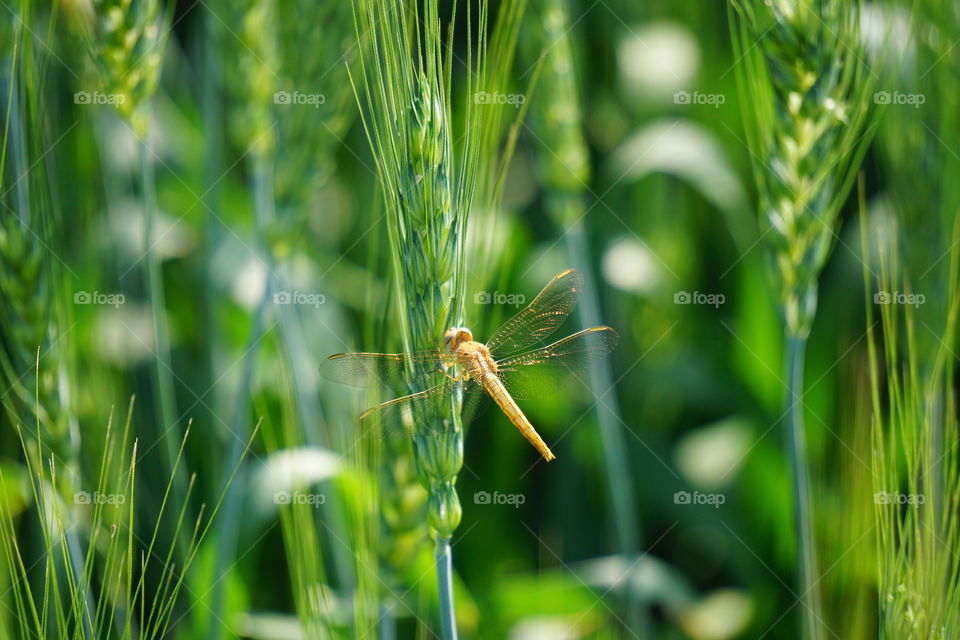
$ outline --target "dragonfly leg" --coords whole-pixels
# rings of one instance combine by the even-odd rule
[[[465,372],[455,375],[448,372],[454,367],[450,366],[442,369],[442,373],[449,379],[454,382],[463,382],[469,380],[469,373]]]
[[[469,379],[469,375],[465,373],[457,375],[453,375],[445,371],[444,375],[454,382],[461,382],[465,381]]]

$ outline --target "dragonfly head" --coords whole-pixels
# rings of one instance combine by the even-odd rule
[[[444,333],[445,347],[451,353],[456,351],[459,345],[464,342],[473,341],[473,334],[469,329],[461,327],[452,327]]]

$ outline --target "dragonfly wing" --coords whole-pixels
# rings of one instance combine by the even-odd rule
[[[594,327],[579,332],[544,347],[512,356],[498,362],[498,373],[511,395],[516,399],[535,399],[586,383],[589,363],[605,356],[613,350],[619,341],[619,335],[610,327]]]
[[[559,327],[569,315],[576,303],[577,295],[584,285],[581,273],[571,269],[558,274],[537,296],[530,304],[496,330],[486,344],[492,353],[508,355],[543,341]]]
[[[405,389],[403,384],[408,364],[416,365],[416,369],[425,370],[434,369],[439,370],[448,364],[439,350],[406,354],[368,353],[364,352],[336,354],[325,359],[320,367],[320,373],[325,379],[357,387],[368,387],[382,384],[394,390]]]
[[[456,383],[448,378],[429,389],[385,402],[364,412],[360,417],[361,432],[374,437],[410,437],[416,433],[422,435],[438,435],[443,427],[436,417],[449,411],[450,398],[456,390]],[[462,415],[466,423],[478,404],[478,400],[485,395],[480,385],[468,382],[463,387]]]

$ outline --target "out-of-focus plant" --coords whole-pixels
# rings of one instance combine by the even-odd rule
[[[956,353],[960,276],[960,186],[957,182],[960,160],[948,141],[960,135],[960,104],[958,100],[960,53],[952,44],[960,35],[960,18],[955,3],[936,0],[923,3],[896,3],[878,14],[894,37],[873,36],[892,49],[886,83],[874,97],[886,113],[880,136],[887,168],[884,174],[885,194],[869,221],[864,221],[864,256],[878,255],[879,274],[874,280],[866,270],[868,325],[873,327],[875,309],[882,329],[870,331],[876,514],[879,533],[879,574],[878,601],[881,638],[946,638],[960,635],[960,526],[956,515],[960,497],[960,461],[957,450]],[[896,21],[911,22],[909,29]]]
[[[221,507],[219,500],[206,518],[204,508],[192,525],[187,519],[188,502],[173,504],[173,474],[167,484],[153,522],[142,532],[135,518],[137,445],[131,445],[132,401],[121,431],[108,424],[104,446],[94,484],[73,494],[71,506],[52,488],[58,485],[58,464],[42,442],[28,442],[21,437],[44,552],[41,559],[44,578],[40,587],[29,575],[35,564],[23,553],[16,534],[17,523],[7,501],[0,502],[0,549],[13,582],[11,587],[18,637],[55,638],[65,640],[79,637],[132,638],[166,638],[174,624],[174,608],[201,543]],[[157,546],[159,528],[172,508],[175,512],[174,532],[184,531],[187,538],[186,555],[178,566],[175,560],[175,543],[165,552]],[[81,522],[89,535],[85,551],[68,534]],[[186,436],[175,457],[175,470],[181,462]],[[191,478],[186,497],[190,496],[195,482]],[[6,637],[12,637],[11,630],[0,627]],[[7,482],[0,470],[0,486]]]
[[[79,28],[96,71],[95,86],[82,88],[75,96],[75,102],[112,105],[137,136],[140,169],[139,194],[142,205],[142,257],[144,264],[144,284],[151,315],[153,334],[153,401],[159,433],[163,434],[163,440],[168,466],[171,471],[179,440],[178,422],[168,323],[166,319],[165,285],[156,232],[158,209],[156,186],[155,152],[150,148],[151,101],[159,85],[172,14],[173,2],[162,14],[160,0],[96,0],[77,14]],[[175,491],[179,499],[184,498],[185,479],[179,476],[175,484]]]
[[[579,306],[580,323],[584,327],[598,326],[601,322],[592,260],[584,221],[591,212],[586,203],[592,174],[589,149],[585,141],[571,30],[565,0],[535,0],[533,15],[542,66],[536,92],[531,101],[531,128],[537,140],[537,165],[544,192],[545,208],[564,238],[574,266],[584,275],[586,283]],[[614,383],[608,361],[597,359],[590,362],[589,383],[600,428],[609,496],[610,513],[615,521],[618,552],[628,555],[638,552],[639,536],[632,477],[621,427],[625,426],[614,394],[610,393]],[[643,627],[640,605],[628,587],[629,625],[633,628]],[[607,206],[596,202],[593,206]]]
[[[823,634],[811,493],[803,420],[803,365],[807,340],[817,307],[817,280],[833,246],[838,213],[846,199],[873,128],[867,126],[872,83],[859,30],[862,3],[833,0],[811,3],[788,0],[735,0],[736,16],[731,29],[738,58],[738,81],[747,109],[745,121],[755,178],[758,186],[761,222],[773,255],[771,270],[783,318],[788,393],[786,421],[789,431],[791,464],[793,469],[798,573],[804,637],[821,638]]]

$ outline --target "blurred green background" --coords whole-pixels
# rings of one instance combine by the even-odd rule
[[[4,420],[0,438],[5,495],[27,560],[43,554],[16,424],[37,435],[34,391],[48,385],[63,416],[38,431],[69,472],[71,492],[94,488],[108,422],[121,423],[131,397],[138,461],[136,521],[150,533],[171,471],[169,456],[191,424],[173,500],[196,473],[187,520],[218,502],[254,425],[263,420],[178,597],[170,638],[393,637],[432,638],[436,587],[422,514],[424,496],[398,450],[378,450],[389,471],[370,463],[366,444],[357,445],[356,417],[373,399],[318,375],[321,360],[334,352],[400,350],[384,206],[347,69],[357,62],[350,2],[182,1],[171,7],[156,93],[142,104],[157,206],[150,249],[161,269],[175,420],[164,424],[153,379],[158,349],[145,272],[143,157],[132,120],[105,103],[85,32],[98,2],[4,3],[2,95],[7,132],[2,214],[30,247],[5,262]],[[531,93],[531,75],[545,49],[538,2],[528,9],[508,81],[528,109],[505,180],[502,207],[470,214],[466,322],[481,340],[561,270],[575,265],[588,272],[602,323],[616,328],[622,340],[608,362],[614,388],[598,402],[575,392],[521,403],[559,459],[545,464],[498,411],[487,409],[469,427],[458,488],[464,516],[453,541],[460,634],[465,638],[796,638],[798,621],[790,469],[784,452],[782,330],[768,275],[768,250],[760,234],[743,119],[729,30],[729,8],[724,2],[567,1],[573,85],[588,156],[577,186],[582,207],[580,250],[551,209],[551,163],[560,162],[547,63]],[[838,639],[876,637],[878,601],[863,263],[856,203],[844,209],[836,246],[821,278],[820,304],[809,347],[804,400],[826,621]],[[870,200],[900,160],[895,144],[877,144],[868,153],[862,176]],[[310,485],[324,504],[280,508],[275,494]],[[909,138],[910,116],[881,123],[877,139]],[[170,522],[163,521],[159,539],[176,546]],[[485,503],[484,493],[513,496],[510,504]],[[611,448],[627,466],[610,474]],[[73,505],[81,540],[86,513]],[[32,317],[40,333],[16,333]],[[954,97],[918,110],[948,109]],[[453,49],[465,52],[462,23]]]

